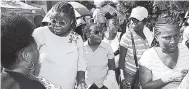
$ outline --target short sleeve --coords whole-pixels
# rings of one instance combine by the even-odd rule
[[[126,48],[128,48],[128,44],[129,45],[131,41],[130,35],[127,31],[126,33],[124,33],[120,41],[120,46],[122,46]]]
[[[77,44],[78,42],[78,49],[79,55],[78,59],[79,57],[78,62],[78,71],[85,71],[86,70],[86,66],[87,66],[85,61],[84,58],[84,50],[83,41],[81,37],[79,36],[78,35],[79,38]]]
[[[45,27],[41,27],[34,29],[34,30],[32,34],[32,36],[37,44],[39,50],[42,45],[44,40],[43,38],[43,34],[44,34],[46,33],[42,32],[42,29],[45,29]]]
[[[113,49],[112,49],[111,45],[108,44],[107,48],[108,46],[108,54],[107,55],[108,59],[113,59],[114,57]]]
[[[155,58],[153,57],[154,55],[152,53],[152,49],[149,49],[145,51],[142,55],[140,60],[139,61],[139,65],[143,66],[149,69],[149,70],[153,69],[151,67],[151,65],[153,61],[151,61]]]

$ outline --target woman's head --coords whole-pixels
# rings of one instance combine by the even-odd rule
[[[89,28],[86,33],[87,37],[91,43],[97,44],[100,43],[103,37],[103,28],[100,26],[96,24],[90,24]]]
[[[107,23],[107,29],[106,33],[108,33],[108,36],[115,37],[116,34],[117,36],[118,26],[116,23],[116,20],[118,19],[111,18],[113,19],[109,19]]]
[[[170,16],[166,16],[166,17],[159,18],[156,23],[154,30],[154,35],[156,39],[159,44],[160,47],[165,51],[170,53],[174,52],[177,48],[178,42],[179,44],[180,36],[179,25],[178,20],[174,17]]]
[[[134,8],[133,7],[130,17],[130,27],[134,29],[135,31],[139,31],[143,30],[145,24],[147,19],[146,19],[148,16],[148,12],[146,8],[144,7],[139,6]]]
[[[55,4],[52,8],[52,12],[50,16],[50,18],[53,30],[56,35],[62,36],[70,32],[70,30],[75,29],[76,27],[76,20],[75,16],[74,9],[71,4],[68,3],[63,1],[64,2],[59,2]]]
[[[19,68],[25,70],[33,68],[36,63],[38,62],[39,54],[37,49],[37,45],[31,35],[35,27],[35,25],[29,21],[24,17],[20,15],[10,12],[8,13],[2,13],[1,18],[1,42],[2,40],[1,47],[2,56],[1,63],[2,67],[9,69]]]

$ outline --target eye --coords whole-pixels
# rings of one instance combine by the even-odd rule
[[[175,37],[178,38],[180,37],[180,34],[176,34]]]
[[[66,22],[62,21],[63,22],[59,22],[60,25],[66,25]]]
[[[162,37],[165,39],[168,40],[172,39],[171,38],[171,36]]]

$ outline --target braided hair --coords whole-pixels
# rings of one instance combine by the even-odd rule
[[[157,38],[158,35],[161,34],[160,28],[161,30],[162,28],[163,27],[167,27],[165,26],[171,25],[175,27],[179,27],[178,18],[175,17],[167,14],[162,14],[158,19],[154,27],[154,39],[151,46],[159,46],[159,44],[156,38]]]
[[[70,17],[73,21],[71,24],[72,24],[69,29],[71,30],[71,29],[75,30],[76,28],[76,18],[73,6],[67,2],[66,1],[62,1],[57,3],[52,7],[52,13],[55,13],[53,12],[58,13],[56,12],[68,13]],[[51,14],[50,18],[52,18],[53,19],[56,14]]]
[[[1,14],[1,46],[2,58],[1,63],[2,67],[7,68],[11,68],[19,62],[23,61],[18,58],[18,53],[22,50],[27,47],[29,47],[30,44],[35,43],[35,42],[32,36],[31,35],[35,27],[35,25],[29,21],[23,16],[15,13],[13,12],[5,12]]]

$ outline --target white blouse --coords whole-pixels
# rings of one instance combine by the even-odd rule
[[[178,45],[179,49],[179,55],[177,63],[174,69],[171,69],[164,64],[159,57],[155,49],[153,48],[151,48],[144,52],[144,53],[141,58],[139,62],[140,65],[145,67],[149,69],[150,70],[151,70],[153,76],[152,79],[154,81],[160,79],[162,76],[168,74],[166,73],[175,72],[180,72],[185,69],[189,70],[189,57],[188,52],[189,54],[189,50],[185,45],[181,44],[180,44]],[[163,87],[162,89],[178,89],[178,87],[180,83],[181,82],[174,82],[170,83]]]
[[[34,30],[33,34],[32,34],[38,46],[40,54],[40,65],[41,67],[39,73],[39,77],[43,77],[44,78],[48,81],[53,84],[61,87],[61,89],[73,89],[75,85],[75,82],[77,71],[85,71],[86,69],[86,65],[85,61],[83,57],[83,42],[81,37],[73,32],[72,32],[66,37],[61,37],[56,35],[52,33],[48,27],[47,26],[45,27],[40,27]]]

